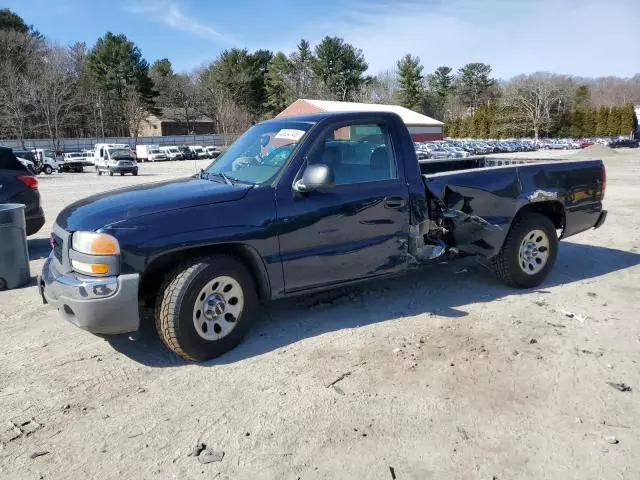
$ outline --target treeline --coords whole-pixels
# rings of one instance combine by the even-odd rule
[[[577,138],[626,136],[637,130],[637,120],[632,102],[620,107],[607,107],[574,109],[568,114],[560,114],[553,126],[544,132],[545,136],[554,137],[572,137]],[[482,105],[472,114],[450,120],[446,126],[447,136],[455,138],[492,138],[531,137],[535,135],[533,129],[526,130],[519,126],[515,126],[511,120],[518,113],[496,103]]]
[[[469,63],[456,71],[447,66],[438,67],[433,73],[425,75],[419,58],[407,54],[397,64],[398,87],[397,100],[404,106],[445,121],[447,125],[447,135],[451,137],[492,138],[533,137],[584,137],[630,135],[637,130],[638,125],[633,103],[640,103],[640,74],[629,80],[610,78],[591,80],[547,73],[538,73],[518,76],[506,82],[500,82],[491,76],[491,66],[483,63]]]
[[[302,39],[291,55],[263,50],[232,49],[223,51],[214,61],[190,73],[176,73],[168,59],[159,59],[149,65],[139,48],[122,34],[105,33],[90,49],[84,42],[62,47],[50,42],[9,9],[0,10],[0,138],[50,138],[53,144],[65,137],[137,136],[148,114],[161,114],[162,108],[171,107],[173,118],[183,122],[187,134],[192,123],[203,114],[213,118],[217,132],[228,134],[240,132],[253,122],[272,117],[298,98],[400,104],[446,122],[449,135],[471,137],[553,136],[560,135],[589,136],[627,134],[631,132],[634,118],[630,104],[640,103],[640,74],[631,79],[605,78],[593,80],[541,73],[517,77],[503,83],[493,78],[491,65],[471,62],[456,70],[445,65],[426,75],[419,59],[408,54],[397,62],[396,67],[373,76],[367,75],[368,65],[361,50],[337,37],[326,37],[314,47]]]

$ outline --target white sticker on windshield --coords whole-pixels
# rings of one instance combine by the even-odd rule
[[[282,129],[276,134],[274,138],[279,139],[285,139],[298,141],[305,133],[305,131],[294,129]]]

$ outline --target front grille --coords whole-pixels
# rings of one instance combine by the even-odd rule
[[[55,258],[61,263],[63,262],[63,239],[54,233],[51,234],[52,241],[52,245]]]

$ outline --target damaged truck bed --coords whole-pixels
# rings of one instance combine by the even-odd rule
[[[420,226],[420,233],[425,235],[426,245],[430,242],[456,249],[461,252],[493,258],[500,250],[515,218],[531,212],[538,212],[548,217],[559,232],[559,238],[564,238],[598,226],[604,221],[602,207],[605,184],[605,170],[601,160],[573,161],[548,161],[483,157],[429,161],[420,161],[420,167],[427,193],[428,217]]]
[[[489,258],[498,277],[510,286],[524,288],[539,285],[554,267],[559,239],[603,224],[607,212],[601,208],[605,190],[605,170],[601,161],[519,161],[487,157],[419,162],[407,127],[396,114],[375,112],[340,112],[278,118],[254,125],[208,167],[190,178],[148,184],[104,193],[71,204],[57,216],[52,235],[53,251],[44,266],[38,283],[43,301],[55,305],[62,317],[83,329],[103,335],[133,332],[140,328],[140,307],[153,314],[158,332],[166,346],[186,359],[203,360],[225,353],[242,339],[261,301],[329,289],[387,275],[396,275],[447,254],[473,254]]]

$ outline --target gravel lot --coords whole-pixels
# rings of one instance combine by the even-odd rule
[[[606,156],[608,180],[605,202],[610,215],[602,229],[583,233],[562,244],[554,272],[540,288],[522,292],[502,286],[480,261],[470,258],[433,266],[405,277],[342,291],[268,304],[246,341],[224,357],[202,364],[188,364],[164,350],[151,327],[135,342],[121,336],[106,342],[65,322],[50,307],[42,305],[34,285],[0,294],[0,478],[5,479],[372,479],[639,479],[640,475],[640,327],[637,305],[640,298],[640,151],[619,151]],[[111,188],[188,175],[207,163],[190,161],[141,165],[140,177],[97,177],[94,173],[41,175],[40,184],[48,224],[29,241],[32,275],[37,275],[48,252],[48,234],[57,213],[74,200]],[[225,454],[221,462],[203,464],[188,454],[198,441]],[[572,157],[572,152],[540,152],[520,156]],[[606,382],[623,382],[633,388],[629,393],[614,389]],[[566,315],[563,310],[588,317],[583,321]]]

